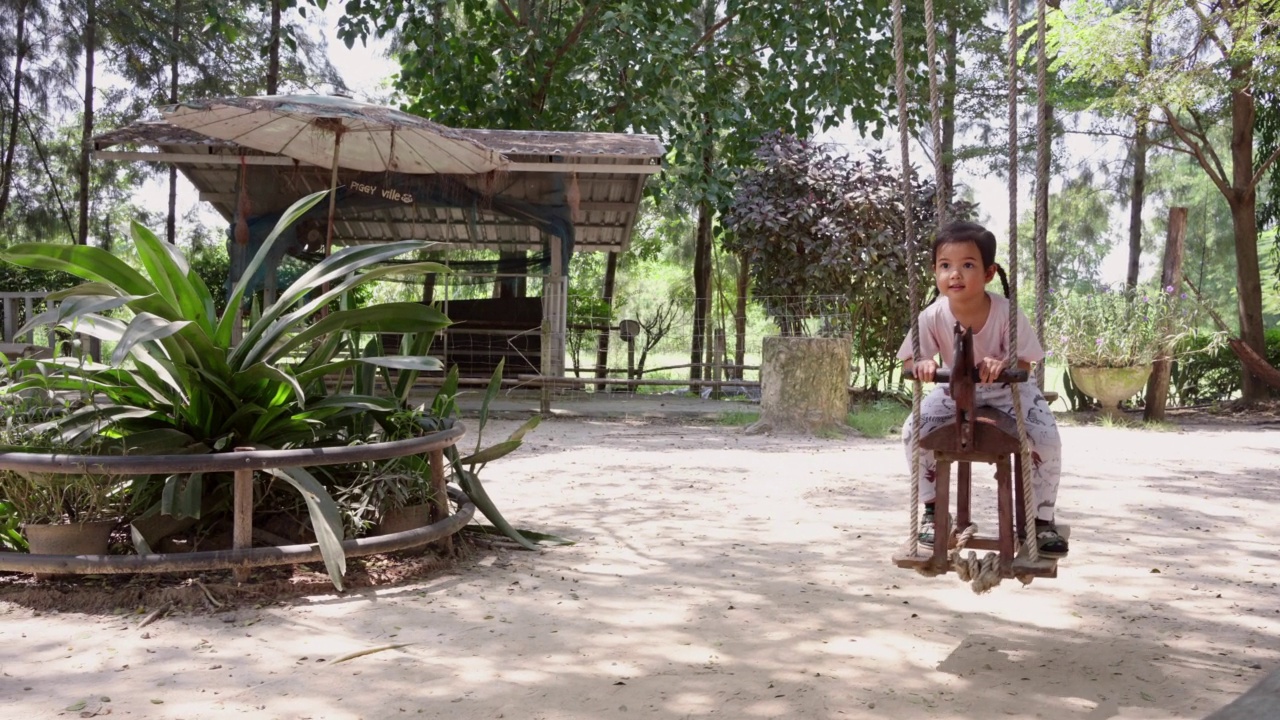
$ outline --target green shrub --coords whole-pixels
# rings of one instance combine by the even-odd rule
[[[1212,339],[1208,336],[1189,336],[1182,339],[1178,345],[1171,375],[1171,392],[1179,405],[1190,405],[1226,401],[1241,391],[1241,363],[1229,346],[1223,344],[1207,350]],[[1272,366],[1280,367],[1280,327],[1265,332],[1266,359]]]

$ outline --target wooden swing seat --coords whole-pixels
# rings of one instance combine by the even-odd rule
[[[920,449],[933,451],[936,459],[934,529],[935,542],[931,551],[918,548],[915,555],[901,553],[893,556],[894,565],[934,575],[953,571],[948,551],[957,546],[961,532],[971,524],[972,463],[995,464],[998,526],[996,535],[974,535],[967,540],[964,549],[995,551],[999,553],[998,567],[1002,578],[1057,577],[1057,559],[1040,556],[1035,562],[1028,557],[1021,541],[1028,529],[1021,475],[1022,468],[1017,420],[992,408],[975,408],[975,372],[938,372],[938,382],[950,381],[951,396],[956,404],[956,419],[954,423],[937,428],[919,440]],[[972,333],[957,323],[955,330],[955,359],[951,368],[973,368]],[[956,467],[956,518],[953,526],[950,515],[951,467],[954,463]],[[1024,370],[1005,371],[999,380],[1003,382],[1021,382],[1027,380]],[[1058,534],[1069,539],[1069,526],[1057,525]]]

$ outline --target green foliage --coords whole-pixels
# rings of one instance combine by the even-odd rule
[[[1113,222],[1111,190],[1097,185],[1090,173],[1065,180],[1061,189],[1050,195],[1049,220],[1047,235],[1047,263],[1050,287],[1066,290],[1091,287],[1101,281],[1101,265],[1115,244],[1117,225]],[[1034,211],[1029,210],[1020,224],[1019,267],[1030,270],[1035,267],[1035,249],[1033,239]],[[1033,288],[1028,271],[1020,284],[1020,288]],[[1031,297],[1033,293],[1024,291],[1019,297]]]
[[[602,329],[606,330],[612,324],[610,303],[602,297],[605,259],[602,253],[578,254],[571,263],[567,299],[567,349],[575,369],[594,365],[597,340]],[[574,371],[579,376],[581,371]]]
[[[124,479],[84,472],[66,474],[0,470],[0,496],[6,503],[5,511],[17,522],[51,524],[66,522],[84,522],[119,518],[129,482]],[[0,398],[0,449],[63,454],[109,454],[119,447],[109,438],[95,435],[63,436],[54,429],[72,414],[78,404],[65,396],[33,388],[21,393],[5,393]],[[0,520],[0,535],[4,534],[4,520]]]
[[[450,465],[453,479],[478,509],[494,526],[496,530],[526,549],[536,549],[535,542],[509,523],[497,508],[480,481],[479,473],[489,463],[518,449],[526,434],[538,426],[542,417],[536,414],[519,427],[505,440],[487,447],[483,446],[483,436],[489,417],[491,403],[500,389],[504,360],[500,360],[486,389],[477,421],[475,451],[463,457],[455,445],[445,449],[445,455]],[[456,399],[458,391],[458,377],[456,366],[449,373],[430,405],[429,413],[418,420],[427,429],[442,429],[456,424],[458,413]]]
[[[1230,86],[1227,81],[1251,83],[1259,90],[1276,89],[1276,79],[1269,69],[1275,66],[1280,47],[1276,14],[1257,10],[1265,1],[1216,4],[1199,11],[1178,0],[1145,0],[1116,7],[1101,0],[1084,0],[1064,6],[1061,12],[1052,13],[1048,46],[1056,67],[1068,71],[1069,77],[1113,90],[1099,97],[1095,105],[1118,110],[1129,116],[1146,105],[1222,116],[1230,113],[1229,103],[1224,102],[1224,93]],[[1152,51],[1144,51],[1145,36],[1149,33],[1156,43]]]
[[[1187,328],[1196,326],[1191,303],[1185,303],[1171,289],[1142,289],[1132,292],[1107,288],[1094,289],[1066,293],[1053,293],[1046,319],[1045,341],[1054,359],[1069,365],[1088,367],[1126,367],[1149,364],[1155,360],[1164,344],[1173,341]]]
[[[1068,71],[1072,78],[1113,89],[1092,102],[1091,109],[1134,117],[1149,111],[1172,132],[1170,141],[1193,157],[1231,207],[1237,262],[1238,313],[1241,337],[1260,351],[1264,333],[1256,219],[1258,186],[1272,157],[1257,158],[1252,136],[1258,97],[1268,98],[1279,87],[1274,69],[1280,61],[1280,19],[1271,0],[1245,0],[1241,2],[1201,4],[1167,0],[1151,0],[1115,8],[1100,0],[1084,0],[1063,6],[1063,11],[1055,14],[1052,40],[1058,66]],[[1249,382],[1245,389],[1247,400],[1259,400],[1267,391],[1261,383]]]
[[[1183,155],[1167,154],[1155,157],[1149,164],[1148,198],[1158,204],[1153,220],[1147,224],[1144,237],[1161,240],[1159,248],[1151,247],[1158,253],[1163,251],[1163,239],[1167,237],[1168,207],[1181,206],[1188,208],[1188,215],[1182,272],[1200,291],[1203,302],[1224,317],[1231,317],[1236,311],[1236,267],[1235,240],[1229,206],[1213,182],[1207,177],[1194,160]]]
[[[866,130],[882,128],[887,100],[882,91],[892,71],[887,2],[846,3],[677,0],[639,3],[617,0],[580,4],[534,0],[518,3],[493,3],[486,0],[411,3],[404,0],[351,0],[339,22],[339,37],[348,44],[390,34],[406,39],[396,52],[401,65],[396,87],[408,109],[452,126],[548,130],[646,132],[662,136],[670,149],[670,180],[687,203],[724,207],[732,192],[732,169],[747,163],[755,137],[778,128],[807,133],[818,124],[828,129],[846,118]]]
[[[339,310],[314,321],[317,311],[356,287],[394,273],[445,270],[432,262],[390,267],[382,262],[426,246],[414,241],[341,249],[312,268],[281,293],[277,301],[260,312],[239,342],[232,340],[239,312],[216,313],[212,293],[178,251],[135,222],[133,236],[143,273],[98,247],[22,243],[7,250],[2,258],[20,266],[69,272],[88,282],[55,296],[60,305],[29,321],[29,325],[50,324],[116,343],[108,363],[23,360],[13,363],[10,390],[80,391],[92,400],[64,419],[37,428],[56,431],[63,442],[110,432],[131,445],[135,439],[162,436],[165,442],[132,451],[162,453],[226,451],[237,447],[286,448],[351,442],[354,431],[399,407],[408,391],[407,384],[396,398],[329,393],[324,381],[328,374],[359,368],[370,380],[379,367],[401,369],[403,381],[415,371],[440,369],[439,360],[421,355],[392,358],[338,355],[361,333],[408,333],[425,339],[449,322],[438,310],[415,302]],[[344,565],[340,514],[328,492],[305,470],[294,468],[277,472],[277,478],[296,487],[304,498],[331,577],[340,588]],[[324,197],[323,191],[303,198],[286,211],[231,293],[228,308],[239,308],[248,282],[284,230]],[[128,312],[127,321],[108,316],[109,311]],[[185,481],[175,475],[166,485]]]
[[[1191,405],[1226,401],[1238,395],[1241,390],[1241,367],[1240,360],[1229,347],[1206,335],[1191,335],[1180,339],[1171,375],[1171,391],[1181,405]],[[1266,332],[1266,360],[1274,367],[1280,367],[1280,327]]]
[[[12,503],[6,500],[0,500],[0,551],[23,552],[27,550],[27,543],[20,530],[21,524],[21,517]]]

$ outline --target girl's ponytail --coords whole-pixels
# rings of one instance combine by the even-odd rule
[[[1005,270],[1001,265],[997,264],[995,266],[1000,277],[1004,294],[1007,299],[1010,295],[1010,288],[1007,275]]]

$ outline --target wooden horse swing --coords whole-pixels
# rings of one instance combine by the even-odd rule
[[[1028,482],[1024,482],[1023,432],[1014,418],[995,409],[975,407],[975,387],[979,379],[974,364],[972,331],[955,324],[955,355],[949,368],[968,368],[970,372],[938,370],[934,379],[950,384],[950,394],[956,406],[955,421],[916,439],[919,449],[934,451],[937,463],[933,551],[921,553],[918,542],[894,558],[895,565],[933,576],[955,571],[963,581],[971,582],[975,592],[985,592],[1007,578],[1017,578],[1025,584],[1035,577],[1057,577],[1057,560],[1038,556]],[[990,463],[996,467],[998,531],[994,536],[978,535],[971,514],[972,463]],[[1027,382],[1027,371],[1013,369],[1003,371],[996,381],[1003,383]],[[954,527],[950,518],[951,464],[956,464],[956,510]],[[1064,538],[1069,536],[1069,527],[1058,524],[1057,529]],[[996,550],[980,559],[973,550]],[[960,555],[965,549],[971,550],[966,558]]]
[[[936,380],[950,383],[957,410],[955,422],[920,438],[921,382],[914,381],[912,417],[915,429],[910,478],[910,536],[904,551],[893,558],[896,564],[931,576],[954,571],[978,593],[989,591],[1005,578],[1016,578],[1026,584],[1036,577],[1056,577],[1057,561],[1040,557],[1035,532],[1029,455],[1020,392],[1013,392],[1014,418],[989,408],[976,408],[972,333],[956,324],[955,361],[949,366],[962,372],[937,373]],[[1018,161],[1018,109],[1019,1],[1009,0],[1008,67],[1009,207],[1010,354],[1001,382],[1025,382],[1028,374],[1017,369]],[[902,0],[893,0],[894,48],[904,207],[911,208],[913,195]],[[1045,38],[1048,0],[1037,0],[1037,192],[1047,199],[1049,157]],[[971,467],[974,461],[996,465],[998,529],[996,536],[978,536],[970,514]],[[917,475],[921,448],[934,451],[938,460],[933,552],[920,553]],[[935,177],[941,177],[942,156],[934,0],[924,0],[928,66],[930,119]],[[1047,202],[1036,206],[1035,256],[1038,267],[1046,266]],[[1047,275],[1036,273],[1037,328],[1043,334]],[[913,212],[906,211],[904,232],[910,258],[919,257]],[[910,300],[913,317],[919,318],[918,266],[910,261]],[[950,517],[950,465],[957,465],[956,522],[953,529]],[[949,199],[943,192],[935,192],[938,226],[945,224]],[[913,357],[921,360],[920,331],[913,332]],[[979,560],[973,552],[961,558],[961,550],[995,550]],[[1058,532],[1066,538],[1070,529],[1058,524]]]

